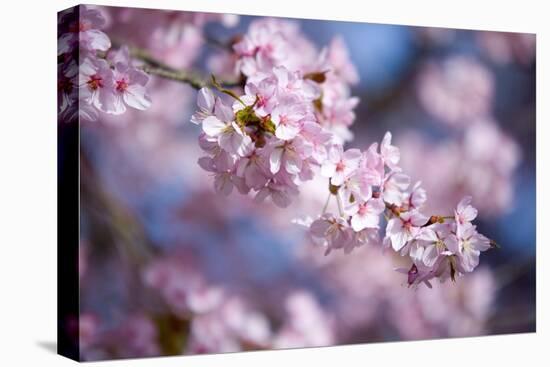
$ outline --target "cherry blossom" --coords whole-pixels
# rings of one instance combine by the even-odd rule
[[[111,113],[118,112],[115,104],[114,75],[107,61],[100,59],[96,59],[86,58],[80,66],[79,82],[81,97],[85,102],[104,112]]]
[[[436,223],[421,230],[417,237],[417,241],[420,245],[421,252],[416,254],[417,259],[421,260],[424,265],[428,267],[433,267],[441,255],[457,254],[459,252],[458,241],[455,234],[452,231],[453,227],[449,224]]]
[[[243,177],[247,186],[253,189],[258,190],[265,186],[269,178],[269,169],[265,164],[265,160],[259,155],[257,150],[253,149],[250,154],[240,159],[237,164],[236,174],[241,177]]]
[[[487,251],[490,247],[490,240],[476,231],[476,226],[469,223],[466,224],[458,226],[457,234],[460,251],[459,256],[461,268],[467,272],[471,272],[478,265],[480,252]]]
[[[343,202],[351,204],[355,203],[360,200],[368,200],[372,196],[373,192],[371,177],[367,171],[362,169],[358,169],[351,174],[343,183],[339,188],[338,191],[339,196],[342,198]]]
[[[312,241],[325,247],[325,254],[338,250],[349,253],[366,244],[381,245],[409,258],[412,264],[406,271],[408,285],[428,284],[434,278],[445,280],[471,271],[478,265],[480,252],[491,247],[491,242],[476,231],[472,221],[478,216],[471,197],[463,197],[453,214],[425,214],[428,193],[419,181],[411,187],[411,176],[401,168],[402,160],[408,158],[392,141],[392,132],[386,132],[379,143],[372,143],[367,149],[345,148],[345,143],[354,137],[350,128],[355,119],[354,109],[360,100],[351,95],[351,86],[359,81],[357,73],[342,38],[334,38],[328,46],[319,50],[300,33],[296,23],[277,19],[263,19],[251,23],[247,31],[222,52],[231,58],[227,72],[240,81],[238,86],[227,89],[213,78],[209,87],[198,88],[208,82],[198,82],[197,108],[189,120],[202,129],[197,142],[204,154],[197,161],[198,166],[210,175],[216,192],[227,196],[235,192],[252,197],[257,202],[269,200],[278,207],[287,208],[307,183],[321,177],[326,180],[327,203],[317,217],[305,223]],[[73,84],[71,57],[60,70],[59,100],[63,111],[81,97],[81,116],[92,121],[100,113],[120,115],[129,109],[144,110],[152,105],[147,89],[149,69],[133,60],[127,47],[112,49],[108,36],[100,30],[106,24],[99,11],[84,8],[85,13],[77,35],[83,40],[83,56],[77,83]],[[444,104],[452,106],[448,116],[442,113],[443,108],[429,112],[451,123],[463,122],[474,113],[476,118],[486,118],[492,94],[492,79],[476,87],[482,97],[476,104],[473,112],[465,109],[468,99],[463,90],[468,80],[468,70],[484,76],[483,68],[470,60],[457,58],[436,66],[419,83],[420,98],[435,94]],[[183,304],[178,309],[193,310],[193,293],[203,300],[214,299],[216,292],[202,286],[179,283],[162,291],[173,305],[181,295]],[[200,36],[199,23],[203,25],[206,20],[192,18],[193,32],[183,31],[178,23],[170,23],[164,31]],[[491,154],[478,146],[475,133],[468,133],[464,141],[477,151],[476,156],[492,158]],[[173,45],[162,45],[152,52],[178,64],[170,55],[170,49]],[[69,53],[72,35],[62,36],[62,54]],[[456,63],[459,72],[450,71]],[[73,86],[77,86],[80,93],[75,95]]]
[[[111,42],[108,36],[100,30],[105,24],[105,19],[101,12],[95,9],[83,5],[79,7],[80,13],[78,17],[73,19],[70,15],[66,16],[69,22],[67,32],[61,35],[58,42],[58,54],[62,54],[70,52],[78,47],[85,52],[92,52],[97,50],[102,51],[107,51],[111,46]]]
[[[301,138],[296,138],[290,142],[286,141],[273,143],[271,146],[271,152],[269,158],[271,174],[277,174],[281,169],[282,166],[288,174],[297,174],[301,172],[303,165],[303,160],[311,155],[311,147]]]
[[[312,96],[288,85],[296,85],[296,75],[289,73],[282,65],[272,69],[271,73],[263,71],[245,85],[245,94],[240,97],[232,96],[235,100],[231,110],[209,91],[201,91],[198,99],[199,111],[193,118],[193,122],[202,122],[203,130],[208,138],[202,138],[202,148],[211,155],[200,160],[201,167],[215,174],[214,182],[217,191],[229,194],[236,185],[241,193],[255,192],[256,201],[262,201],[269,197],[279,207],[287,207],[303,182],[312,179],[316,172],[329,180],[327,206],[331,198],[337,202],[338,214],[326,213],[327,205],[319,218],[309,221],[309,233],[313,241],[325,247],[325,254],[340,249],[347,253],[367,243],[374,244],[382,242],[384,246],[411,258],[413,265],[407,272],[409,285],[429,284],[432,278],[455,280],[462,273],[472,271],[477,265],[475,251],[480,251],[479,237],[461,237],[464,227],[476,218],[477,212],[470,204],[472,199],[467,197],[460,201],[454,215],[426,215],[421,211],[427,200],[427,193],[419,181],[409,190],[411,179],[399,166],[401,158],[400,150],[391,143],[392,135],[387,131],[380,144],[374,143],[365,151],[357,149],[344,150],[342,143],[311,114]],[[213,159],[223,150],[232,158],[222,160],[227,163],[220,171]],[[380,239],[379,226],[382,214],[386,217],[385,235]],[[231,144],[223,143],[221,139],[225,135]],[[470,246],[470,238],[475,238],[474,245]]]
[[[272,180],[268,182],[268,184],[260,189],[256,194],[255,199],[257,202],[261,202],[265,200],[265,198],[270,197],[274,204],[282,208],[285,208],[290,205],[291,201],[291,196],[297,193],[295,188],[291,186],[287,186],[281,183],[278,183]]]
[[[234,50],[239,57],[238,68],[242,73],[249,77],[253,77],[258,73],[269,70],[275,66],[284,66],[290,69],[298,70],[302,68],[316,57],[316,53],[312,44],[301,33],[295,22],[284,20],[269,18],[265,18],[252,22],[247,32],[242,39],[233,46]],[[300,50],[299,54],[294,51]]]
[[[413,187],[408,197],[405,201],[408,209],[421,209],[424,205],[427,200],[427,193],[425,189],[420,185],[422,184],[419,180]]]
[[[274,108],[271,114],[271,120],[275,125],[275,136],[280,139],[285,140],[290,140],[296,137],[300,131],[301,127],[300,121],[306,116],[303,108],[301,104],[294,104],[289,106],[287,105]]]
[[[392,247],[395,251],[399,251],[410,241],[416,239],[420,231],[420,227],[425,224],[429,220],[426,216],[417,211],[411,211],[409,212],[405,212],[389,220],[387,226],[386,231],[390,239]]]
[[[337,249],[346,247],[352,242],[352,232],[347,221],[340,217],[340,218],[334,216],[330,214],[325,214],[320,218],[312,222],[310,228],[310,233],[313,238],[323,244],[326,249],[325,254],[330,253],[333,249]]]
[[[455,220],[459,225],[463,225],[467,222],[471,222],[476,218],[477,214],[477,210],[469,204],[471,203],[473,197],[467,196],[460,201],[455,212]]]
[[[479,253],[491,247],[490,241],[475,231],[475,227],[470,223],[477,215],[477,210],[471,205],[472,197],[464,197],[457,205],[456,209],[452,215],[426,215],[423,211],[428,195],[419,181],[409,190],[410,179],[398,165],[400,154],[399,149],[391,144],[391,134],[385,134],[381,144],[374,143],[364,152],[353,152],[352,159],[353,164],[345,164],[345,152],[336,145],[331,146],[331,150],[321,168],[321,173],[331,178],[328,196],[336,199],[339,216],[326,211],[329,200],[320,217],[304,224],[310,228],[309,233],[313,241],[326,247],[325,254],[341,248],[346,254],[367,243],[380,244],[410,258],[412,264],[409,269],[398,269],[408,276],[407,283],[411,287],[423,284],[431,287],[430,280],[437,278],[441,281],[452,280],[467,272],[471,272],[478,264]],[[336,166],[340,163],[342,168],[350,167],[343,176],[343,182],[335,181],[341,185],[334,185]],[[386,220],[385,233],[381,239],[379,233],[379,223],[383,214]],[[355,162],[357,155],[359,160]]]
[[[380,145],[381,157],[385,164],[392,170],[398,170],[398,165],[400,157],[400,152],[398,148],[392,145],[391,144],[391,140],[392,136],[390,132],[387,132],[384,137]]]
[[[119,115],[125,112],[127,106],[140,110],[147,110],[152,104],[146,88],[149,79],[148,75],[134,66],[130,57],[128,48],[124,46],[118,50],[111,50],[111,42],[108,36],[100,30],[106,23],[104,16],[99,10],[82,5],[78,7],[80,15],[70,13],[63,16],[60,22],[67,22],[66,31],[59,36],[58,53],[66,60],[60,66],[58,85],[61,94],[60,113],[66,121],[73,121],[77,114],[84,120],[95,121],[99,116],[98,111],[115,115]],[[74,72],[76,60],[73,55],[74,51],[79,53],[78,77]],[[67,113],[67,106],[75,106],[78,99],[78,108],[72,108]]]
[[[410,177],[405,174],[397,172],[398,173],[391,173],[388,175],[386,177],[383,184],[383,196],[385,201],[392,204],[400,205],[404,199],[403,192],[409,187],[410,183]]]
[[[341,145],[334,145],[329,151],[327,160],[323,164],[321,168],[321,172],[325,177],[330,178],[333,185],[341,185],[347,177],[358,168],[361,157],[361,152],[357,149],[352,149],[344,151]]]
[[[215,97],[211,90],[207,88],[203,88],[198,91],[197,96],[197,101],[198,111],[192,116],[190,121],[195,124],[200,124],[206,118],[214,114]]]
[[[252,141],[248,136],[244,134],[239,125],[234,121],[235,117],[230,107],[223,104],[220,99],[217,99],[215,107],[215,113],[203,120],[202,125],[203,130],[206,135],[213,138],[216,138],[220,147],[230,154],[243,154]]]
[[[358,232],[366,228],[378,228],[380,215],[386,207],[381,199],[372,198],[364,202],[360,203],[355,202],[347,208],[346,213],[351,215],[351,225],[354,231]]]
[[[140,110],[144,110],[149,108],[151,104],[151,100],[146,91],[146,87],[149,77],[146,73],[133,67],[128,53],[128,49],[125,47],[118,53],[122,55],[116,61],[113,73],[113,78],[115,87],[114,100],[116,114],[124,113],[127,110],[125,105]]]
[[[359,76],[354,64],[351,62],[347,48],[344,41],[341,37],[334,37],[331,41],[327,51],[327,65],[334,75],[340,78],[344,81],[350,84],[357,84],[359,80]]]
[[[330,345],[368,334],[378,338],[390,326],[395,337],[413,338],[480,334],[489,318],[497,287],[480,254],[497,245],[479,232],[474,221],[491,213],[502,213],[514,197],[511,176],[519,161],[519,149],[490,116],[493,82],[474,58],[462,64],[453,76],[452,57],[429,65],[417,85],[421,103],[433,102],[425,111],[454,127],[452,141],[426,141],[388,132],[369,142],[362,132],[354,142],[355,109],[360,100],[351,93],[360,76],[341,36],[318,48],[300,30],[296,21],[263,18],[252,21],[245,33],[210,41],[203,27],[211,20],[230,27],[234,18],[216,14],[184,14],[159,11],[145,18],[143,10],[81,7],[84,11],[83,24],[75,28],[65,16],[60,31],[58,94],[60,120],[101,122],[83,128],[95,136],[109,167],[96,173],[109,190],[122,176],[132,194],[121,193],[121,204],[141,207],[137,219],[147,224],[143,236],[135,231],[113,234],[113,257],[82,251],[89,269],[80,279],[84,286],[80,319],[82,358],[88,360],[121,357],[206,353]],[[99,302],[88,294],[100,287],[109,296],[122,285],[131,290],[109,298],[109,314],[89,314]],[[369,134],[378,134],[380,127],[370,128],[371,121],[357,121],[367,126]],[[186,186],[185,191],[172,187],[173,176]],[[202,60],[202,44],[215,43]],[[188,100],[196,97],[194,111],[189,111]],[[131,157],[133,166],[117,169]],[[301,225],[296,230],[286,227],[290,222]],[[120,124],[114,128],[101,126],[105,123]],[[161,188],[162,204],[155,197]],[[183,126],[185,118],[194,125]]]

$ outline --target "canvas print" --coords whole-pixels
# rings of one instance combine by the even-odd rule
[[[535,88],[536,36],[530,34],[162,10],[82,5],[58,13],[58,47],[59,353],[81,361],[236,352],[535,332]]]

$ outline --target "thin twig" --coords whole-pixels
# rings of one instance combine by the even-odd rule
[[[188,84],[192,87],[198,90],[211,84],[205,81],[200,78],[183,71],[174,71],[166,69],[159,67],[155,67],[146,65],[142,67],[143,71],[149,74],[158,76],[163,78],[181,82]]]
[[[131,57],[142,61],[147,65],[142,66],[142,70],[149,74],[158,76],[163,78],[188,84],[195,89],[199,90],[200,89],[207,86],[212,87],[214,86],[209,76],[203,76],[198,73],[184,70],[178,70],[178,68],[173,67],[156,58],[146,50],[138,47],[128,45],[128,50]],[[230,88],[242,86],[241,81],[219,81],[219,84],[225,88]],[[112,43],[114,48],[120,48],[124,44],[113,39]]]

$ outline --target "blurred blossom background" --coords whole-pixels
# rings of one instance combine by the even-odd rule
[[[347,255],[340,252],[325,256],[323,249],[312,244],[301,227],[291,223],[292,218],[319,213],[324,203],[325,183],[309,182],[290,208],[281,209],[270,203],[259,204],[237,192],[227,197],[214,193],[211,177],[196,164],[201,152],[196,140],[201,130],[188,122],[195,109],[196,91],[186,85],[152,76],[148,86],[153,104],[148,111],[129,110],[122,116],[101,114],[98,121],[81,124],[80,334],[81,356],[85,360],[166,355],[209,353],[500,334],[535,331],[535,35],[523,34],[294,19],[309,47],[319,50],[337,37],[346,44],[360,81],[351,92],[360,99],[351,129],[355,138],[345,146],[364,149],[391,130],[395,144],[401,149],[402,167],[415,180],[421,180],[428,193],[428,205],[433,212],[450,213],[463,195],[473,195],[473,205],[479,209],[479,230],[497,241],[501,248],[483,255],[478,269],[452,283],[434,284],[434,288],[409,288],[394,268],[404,264],[401,256],[374,246],[364,246]],[[212,73],[221,78],[227,70],[227,56],[212,41],[226,42],[245,33],[250,23],[257,17],[98,7],[108,21],[103,31],[116,42],[145,48],[169,65]]]

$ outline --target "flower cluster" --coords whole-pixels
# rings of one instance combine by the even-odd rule
[[[299,72],[301,79],[317,82],[318,93],[315,97],[314,110],[316,121],[322,126],[331,131],[340,142],[349,141],[353,136],[349,128],[355,118],[354,109],[358,103],[358,98],[351,96],[350,87],[358,82],[359,78],[355,66],[351,63],[346,46],[341,38],[334,38],[329,45],[319,52],[315,47],[300,31],[296,23],[277,19],[262,19],[252,23],[248,31],[241,40],[232,46],[235,53],[235,69],[249,80],[262,79],[265,73],[271,73],[274,67],[283,67],[292,72]]]
[[[341,146],[335,146],[330,152],[327,159],[322,165],[321,174],[330,179],[330,195],[335,196],[338,206],[338,214],[325,212],[310,224],[310,235],[315,242],[324,246],[327,254],[336,249],[342,249],[347,253],[367,243],[381,243],[404,256],[408,255],[414,264],[404,272],[408,275],[407,281],[410,286],[424,283],[431,287],[430,279],[437,278],[443,281],[449,278],[454,279],[459,275],[473,271],[478,264],[480,252],[489,249],[492,245],[490,240],[477,232],[475,226],[471,222],[477,215],[477,210],[470,205],[471,197],[466,197],[460,202],[453,216],[425,215],[422,210],[428,196],[418,181],[410,190],[410,177],[402,172],[399,166],[400,153],[397,147],[391,145],[391,133],[386,133],[378,150],[378,144],[374,143],[365,152],[355,149],[343,150]],[[380,221],[383,214],[387,222],[383,239],[380,238]]]
[[[294,71],[305,71],[311,64],[317,60],[318,54],[314,45],[301,33],[297,23],[281,19],[265,18],[252,22],[248,30],[239,41],[232,46],[237,58],[235,68],[248,78],[254,77],[260,73],[269,72],[273,67],[282,66]]]
[[[75,11],[62,15],[60,21],[62,31],[59,36],[58,49],[58,56],[62,61],[58,66],[59,79],[58,84],[59,115],[71,122],[77,112],[84,120],[96,120],[99,111],[110,114],[117,115],[124,113],[128,107],[144,110],[150,107],[151,102],[146,89],[146,85],[149,79],[148,75],[133,65],[126,47],[116,51],[110,50],[111,42],[109,37],[100,30],[105,24],[105,19],[99,10],[80,5]]]
[[[427,200],[426,192],[418,183],[409,189],[412,179],[399,168],[400,150],[391,144],[391,134],[387,132],[380,144],[372,144],[365,152],[358,149],[344,150],[343,144],[352,137],[347,128],[354,120],[353,109],[358,100],[349,96],[349,86],[358,80],[356,70],[350,62],[342,40],[336,39],[316,57],[310,55],[312,48],[304,47],[305,60],[309,59],[309,66],[296,53],[297,44],[308,45],[307,40],[300,36],[293,23],[269,19],[253,23],[245,36],[232,46],[237,56],[235,66],[245,79],[244,93],[240,95],[213,82],[220,92],[232,97],[232,101],[226,102],[209,89],[200,89],[197,101],[199,109],[191,118],[192,123],[203,125],[200,146],[207,155],[199,159],[199,166],[214,175],[214,184],[217,191],[229,195],[235,187],[242,195],[253,191],[260,202],[268,196],[279,207],[287,207],[302,183],[311,180],[317,173],[329,180],[329,199],[334,196],[338,206],[338,214],[327,212],[325,207],[320,217],[306,222],[313,241],[326,247],[326,254],[338,248],[347,253],[366,243],[385,243],[395,250],[412,257],[415,276],[409,275],[409,284],[427,283],[430,278],[437,277],[443,280],[472,270],[477,265],[470,250],[464,250],[470,245],[448,249],[444,246],[437,247],[437,259],[430,258],[427,264],[418,260],[419,253],[426,247],[428,231],[434,236],[467,236],[462,243],[474,243],[474,251],[488,248],[488,240],[468,242],[470,238],[480,238],[474,230],[450,225],[445,216],[426,216],[419,211]],[[384,214],[387,220],[386,235],[380,238],[380,221]],[[487,242],[486,248],[477,242]],[[432,249],[427,252],[434,257]]]
[[[410,286],[423,283],[431,288],[430,280],[437,278],[443,282],[449,278],[454,281],[456,277],[462,274],[471,272],[478,266],[480,253],[489,249],[494,245],[488,238],[477,232],[476,226],[471,223],[477,215],[477,210],[470,205],[471,197],[465,197],[458,205],[453,216],[446,217],[440,216],[433,216],[428,219],[415,210],[396,214],[389,220],[386,232],[393,249],[404,255],[409,255],[413,262],[411,269],[397,269],[407,274],[407,282]]]
[[[319,175],[328,179],[328,201],[320,217],[307,223],[312,239],[326,248],[326,254],[338,248],[347,253],[366,243],[382,243],[411,258],[414,266],[408,271],[409,284],[427,283],[434,276],[443,280],[473,270],[477,263],[468,246],[480,251],[490,247],[489,240],[459,223],[452,224],[450,217],[438,215],[426,216],[420,211],[427,199],[426,191],[418,183],[411,188],[411,178],[401,171],[399,149],[391,144],[391,134],[387,133],[380,144],[374,143],[365,151],[354,149],[344,150],[344,143],[354,138],[349,129],[355,118],[354,109],[359,99],[350,96],[351,86],[358,82],[358,75],[341,38],[334,38],[329,46],[319,51],[300,33],[296,23],[275,19],[263,19],[252,23],[246,34],[231,45],[230,60],[234,62],[234,70],[242,79],[242,88],[226,89],[213,78],[212,83],[221,94],[216,94],[209,88],[200,88],[197,100],[198,110],[190,120],[203,128],[198,143],[206,155],[198,159],[199,166],[214,176],[214,186],[218,192],[228,195],[235,189],[242,194],[252,193],[258,202],[268,198],[278,207],[287,207],[298,193],[301,185]],[[60,69],[60,109],[74,105],[74,98],[79,99],[80,116],[89,120],[97,119],[98,111],[113,115],[123,114],[129,106],[140,111],[149,108],[151,103],[146,90],[149,75],[134,66],[126,46],[112,52],[110,38],[100,30],[107,22],[98,10],[84,6],[79,8],[79,14],[62,15],[59,54],[63,62]],[[484,72],[466,59],[457,59],[444,70],[453,70],[452,74],[437,70],[432,78],[448,80],[440,94],[432,90],[429,75],[424,79],[425,90],[441,95],[442,106],[456,101],[455,112],[447,118],[452,124],[471,117],[463,106],[471,104],[461,91],[468,82],[469,70],[477,70],[476,79],[487,80],[478,87],[484,101],[474,112],[476,116],[487,115],[492,94],[492,80],[480,77]],[[201,294],[202,287],[192,282],[188,284],[165,285],[165,298],[177,298],[182,291]],[[180,312],[193,310],[192,300],[184,299],[178,307]],[[326,212],[332,196],[337,202],[338,214]],[[442,239],[440,244],[433,249],[426,238]],[[380,236],[381,217],[386,219],[386,235]],[[455,246],[446,244],[445,240],[454,241]],[[448,89],[458,83],[458,90]]]
[[[378,144],[374,143],[364,153],[357,149],[351,149],[344,151],[341,145],[336,145],[331,148],[327,158],[321,168],[321,175],[329,179],[329,199],[335,195],[338,208],[338,214],[325,212],[310,225],[310,233],[314,241],[323,245],[326,249],[326,255],[335,249],[342,249],[347,253],[357,247],[369,242],[374,243],[379,241],[378,233],[380,217],[385,210],[387,205],[402,205],[404,197],[403,191],[409,186],[409,177],[403,174],[397,164],[399,160],[399,150],[391,144],[391,133],[386,133],[379,149]],[[414,201],[415,205],[425,197],[425,192],[415,193],[419,198]]]
[[[325,80],[322,84],[321,96],[316,105],[316,114],[320,124],[324,126],[334,133],[335,137],[341,143],[352,140],[353,135],[349,128],[353,123],[355,119],[355,114],[354,109],[359,102],[359,98],[351,95],[350,86],[358,83],[359,79],[355,66],[351,63],[346,46],[341,38],[334,38],[328,47],[321,51],[317,65],[310,72],[313,79],[322,76],[314,70],[331,71],[322,74]]]
[[[68,317],[69,330],[79,337],[81,360],[205,353],[334,345],[351,341],[374,341],[389,333],[394,340],[478,335],[489,332],[501,311],[493,305],[496,292],[503,284],[480,260],[481,253],[497,245],[479,232],[473,220],[498,215],[513,207],[513,173],[520,161],[518,146],[491,116],[496,86],[491,70],[472,56],[445,56],[443,48],[456,36],[452,30],[422,30],[421,42],[437,43],[439,61],[429,62],[415,79],[410,73],[368,103],[382,122],[406,113],[412,123],[425,116],[407,101],[413,91],[428,114],[453,135],[441,140],[438,130],[431,141],[415,132],[385,135],[375,144],[349,147],[358,99],[351,94],[358,77],[342,38],[336,37],[322,49],[315,46],[292,20],[253,19],[244,34],[229,35],[220,28],[233,26],[236,16],[154,10],[81,6],[78,11],[60,16],[59,91],[61,118],[99,120],[104,124],[85,125],[84,158],[90,162],[82,178],[87,188],[83,203],[84,222],[78,260],[82,300],[78,322]],[[519,40],[506,37],[506,51],[512,59],[524,55]],[[302,212],[313,216],[293,220],[305,226],[305,231],[289,229],[289,218]],[[220,194],[242,193],[222,200],[205,183],[209,175]],[[112,90],[127,88],[135,95],[116,95]],[[425,59],[424,53],[414,53],[414,66]],[[97,231],[109,246],[96,246]],[[496,38],[488,41],[496,47],[504,42]],[[147,93],[156,98],[151,107]],[[416,290],[404,293],[403,285]],[[267,199],[268,205],[254,204]]]
[[[245,78],[244,94],[237,96],[233,91],[219,90],[235,98],[230,105],[207,89],[200,90],[198,98],[199,111],[190,119],[193,123],[202,124],[203,132],[200,138],[200,146],[208,155],[198,160],[201,167],[214,174],[216,190],[229,195],[235,186],[242,193],[255,192],[257,200],[261,201],[268,197],[279,207],[289,206],[292,197],[298,193],[300,184],[313,178],[328,155],[331,146],[341,144],[352,137],[348,129],[355,117],[353,110],[358,101],[356,97],[350,97],[350,85],[358,81],[357,73],[350,61],[345,47],[341,39],[334,39],[330,46],[318,53],[310,41],[301,35],[295,23],[272,19],[264,19],[252,23],[247,33],[233,45],[235,65],[234,69]]]
[[[198,100],[199,110],[192,118],[192,122],[202,125],[203,133],[200,138],[200,146],[208,155],[199,160],[200,167],[214,174],[216,190],[228,195],[235,186],[244,195],[252,190],[256,192],[256,198],[261,201],[268,197],[278,206],[285,207],[290,204],[292,196],[298,193],[298,188],[301,183],[311,179],[326,157],[328,148],[333,135],[317,123],[313,108],[313,102],[319,93],[316,83],[302,78],[299,72],[291,72],[283,66],[273,68],[271,73],[263,73],[248,81],[244,89],[244,95],[239,97],[234,95],[235,100],[232,106],[213,94],[208,88],[199,91]]]

